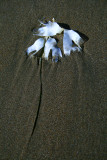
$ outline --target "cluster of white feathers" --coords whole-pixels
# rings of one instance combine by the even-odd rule
[[[60,48],[57,46],[57,42],[55,38],[51,38],[54,36],[63,32],[63,51],[65,55],[70,55],[71,51],[76,51],[81,52],[82,48],[81,49],[81,45],[83,45],[84,41],[80,36],[78,33],[73,30],[63,29],[65,28],[60,27],[58,23],[56,22],[55,21],[53,17],[52,21],[48,21],[47,23],[42,23],[44,22],[40,21],[40,25],[44,26],[42,27],[40,27],[35,34],[37,36],[42,37],[38,39],[34,42],[34,44],[29,47],[28,47],[27,51],[27,55],[31,55],[29,56],[31,57],[36,54],[40,49],[44,48],[44,50],[43,57],[48,60],[48,57],[50,53],[50,50],[52,53],[52,59],[56,62],[58,61],[59,57],[62,57],[62,53]],[[73,46],[73,43],[77,45],[75,46]]]

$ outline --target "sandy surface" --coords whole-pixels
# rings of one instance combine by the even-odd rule
[[[12,0],[0,0],[0,54],[1,60],[0,64],[1,94],[1,105],[0,109],[1,121],[0,125],[1,130],[0,139],[0,160],[106,160],[105,143],[105,123],[106,91],[105,87],[106,71],[106,37],[105,39],[106,31],[106,15],[107,3],[103,0],[77,0],[79,1],[71,0],[20,0],[16,1]],[[45,17],[50,20],[54,17],[57,21],[57,22],[69,24],[71,28],[85,34],[89,39],[84,46],[84,53],[73,53],[68,57],[62,58],[61,62],[53,64],[50,62],[44,60],[39,65],[37,58],[31,60],[24,54],[27,47],[28,47],[34,42],[36,37],[32,36],[31,30],[35,27],[38,27],[38,22],[37,20],[42,18]]]

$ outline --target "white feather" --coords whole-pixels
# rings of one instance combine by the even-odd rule
[[[45,39],[43,38],[38,38],[40,39],[36,40],[34,44],[29,47],[28,47],[27,52],[28,56],[31,52],[35,51],[33,54],[33,55],[37,53],[40,49],[44,47]]]
[[[34,35],[41,36],[53,36],[57,34],[60,34],[64,29],[59,26],[58,23],[56,23],[53,19],[53,22],[49,21],[48,23],[43,23],[44,27],[40,27],[37,32],[39,32]],[[41,23],[42,23],[42,22],[41,21]]]

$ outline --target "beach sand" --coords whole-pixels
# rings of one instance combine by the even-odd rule
[[[106,14],[107,4],[105,0],[77,0],[79,1],[71,0],[22,0],[15,1],[13,0],[0,0],[0,52],[1,57],[0,70],[1,88],[1,105],[0,110],[1,118],[0,151],[0,160],[106,160],[105,141],[105,123],[106,91],[105,87],[106,73],[106,62],[105,58],[106,50]],[[42,62],[38,63],[38,58],[30,59],[26,57],[25,52],[27,48],[38,38],[32,35],[32,29],[39,26],[38,19],[42,19],[44,16],[48,20],[50,20],[54,17],[58,23],[66,23],[73,29],[85,34],[89,39],[84,45],[84,53],[73,53],[69,56],[63,57],[59,63],[52,63],[49,61],[42,60]]]

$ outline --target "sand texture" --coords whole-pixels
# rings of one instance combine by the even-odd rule
[[[106,89],[105,85],[106,81],[106,40],[107,4],[106,0],[44,0],[0,0],[0,71],[0,88],[1,94],[0,117],[0,160],[106,160],[105,140],[106,116]],[[60,62],[52,64],[50,61],[41,60],[43,61],[39,62],[38,58],[30,59],[25,55],[26,49],[38,38],[32,35],[32,29],[38,27],[38,19],[42,19],[45,16],[49,21],[54,17],[57,22],[67,24],[74,30],[76,30],[86,35],[90,39],[84,44],[84,53],[73,53],[69,56],[63,57]]]

